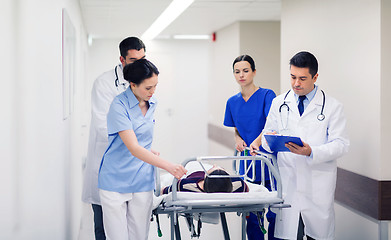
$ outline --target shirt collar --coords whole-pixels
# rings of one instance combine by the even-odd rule
[[[140,103],[139,102],[138,100],[132,91],[130,86],[125,90],[125,94],[128,100],[129,106],[131,108],[132,108]]]
[[[130,86],[126,89],[125,93],[128,99],[130,109],[131,108],[132,108],[140,103],[132,91]],[[148,102],[150,106],[156,103],[156,99],[153,95],[149,100]]]
[[[306,96],[307,99],[305,99],[309,101],[307,102],[311,102],[311,101],[314,97],[316,93],[318,87],[317,85],[313,85],[315,86],[313,90],[309,93]],[[299,94],[298,96],[295,92],[294,94],[295,97],[297,104],[299,100]]]
[[[128,82],[128,81],[124,79],[123,72],[123,66],[124,65],[120,64],[119,63],[117,72],[118,78],[118,79],[121,84],[124,83],[126,84],[127,87],[129,83]]]

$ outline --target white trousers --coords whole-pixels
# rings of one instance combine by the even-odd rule
[[[149,232],[150,220],[152,209],[153,191],[134,193],[120,193],[107,191],[100,189],[99,191],[103,213],[103,218],[104,228],[107,240],[147,240]]]

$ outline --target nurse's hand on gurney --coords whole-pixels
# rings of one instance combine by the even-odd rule
[[[167,171],[171,174],[176,178],[179,179],[186,174],[187,170],[183,166],[179,164],[174,164],[170,162],[159,157],[160,154],[155,151],[150,151],[139,145],[137,138],[133,130],[125,130],[118,133],[120,137],[132,155],[141,160],[147,163],[152,165],[163,169]]]
[[[240,152],[244,151],[247,146],[243,139],[239,138],[241,137],[236,137],[235,140],[235,149]]]
[[[168,171],[167,169],[167,171],[176,178],[179,179],[181,179],[182,176],[186,174],[187,171],[182,165],[178,164],[174,164],[173,168],[172,166],[172,171]],[[151,149],[151,151],[154,155],[159,156],[160,156],[160,152],[156,151]]]
[[[285,144],[286,147],[293,153],[300,155],[310,156],[312,151],[311,147],[306,143],[302,141],[303,145],[302,147],[294,143],[290,142]]]
[[[244,151],[247,146],[247,144],[245,142],[240,136],[236,128],[235,129],[235,149],[239,152],[240,152]]]
[[[258,154],[254,151],[259,151],[259,146],[263,145],[262,144],[262,132],[250,145],[250,153],[253,157],[254,156]],[[278,134],[274,131],[270,132],[265,134],[268,134],[273,135]]]
[[[166,170],[172,175],[179,180],[180,179],[185,175],[187,171],[182,165],[178,164],[172,164],[171,162],[172,166],[169,166]]]
[[[261,144],[262,143],[258,143],[256,138],[252,143],[251,142],[249,149],[250,147],[250,154],[253,156],[258,154],[254,151],[259,151],[259,147]]]

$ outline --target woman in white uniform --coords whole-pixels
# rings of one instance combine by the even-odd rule
[[[164,169],[179,179],[187,172],[182,165],[174,164],[159,157],[157,152],[151,152],[151,146],[153,137],[154,113],[157,102],[153,95],[158,82],[158,70],[152,63],[145,59],[141,59],[124,67],[124,77],[130,84],[129,88],[114,99],[107,116],[107,123],[109,138],[109,144],[101,163],[98,181],[98,185],[103,213],[104,226],[107,239],[112,240],[143,240],[148,238],[150,220],[154,186],[155,188],[154,166]]]
[[[292,89],[274,99],[262,134],[278,133],[300,137],[305,145],[301,147],[293,143],[285,144],[291,152],[278,152],[277,159],[282,181],[284,203],[290,204],[292,208],[285,208],[277,212],[275,237],[285,239],[303,239],[303,235],[307,235],[307,239],[335,239],[334,197],[337,172],[337,159],[343,156],[348,150],[349,142],[345,128],[346,122],[343,112],[343,106],[337,100],[326,94],[315,84],[318,77],[318,64],[316,59],[310,52],[299,52],[290,61],[291,83]],[[270,150],[264,137],[262,137],[262,145],[266,150]]]

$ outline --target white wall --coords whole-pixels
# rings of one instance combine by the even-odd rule
[[[241,91],[233,76],[232,63],[235,58],[240,55],[240,33],[239,35],[240,28],[239,23],[235,23],[216,32],[216,41],[212,43],[211,56],[211,61],[212,71],[209,73],[211,77],[208,86],[209,92],[208,101],[214,104],[209,104],[209,110],[208,122],[217,126],[222,126],[224,118],[224,113],[227,99],[239,91]]]
[[[155,136],[153,146],[156,150],[160,151],[161,156],[175,162],[179,163],[190,157],[207,155],[207,115],[207,111],[209,104],[207,97],[209,92],[208,83],[210,80],[208,73],[212,70],[210,66],[209,54],[210,42],[201,40],[155,40],[147,43],[148,58],[156,64],[160,71],[158,87],[156,93],[159,102],[155,117],[156,121]]]
[[[17,155],[16,139],[17,123],[17,119],[15,108],[15,103],[17,99],[15,95],[16,91],[16,78],[15,74],[17,69],[15,63],[15,55],[14,51],[16,38],[15,23],[16,16],[15,11],[16,5],[14,0],[7,0],[2,2],[0,13],[0,30],[2,33],[0,40],[0,51],[3,55],[0,59],[0,66],[2,74],[0,93],[0,105],[2,110],[2,114],[0,128],[2,135],[0,139],[0,151],[2,154],[1,160],[2,170],[2,174],[0,174],[0,191],[2,196],[0,202],[0,209],[1,213],[0,222],[1,229],[0,238],[9,240],[15,230],[17,220],[18,210],[17,204],[18,194],[14,189],[18,187],[18,179],[16,174],[18,166],[16,161]]]
[[[381,72],[380,95],[381,93],[380,101],[381,115],[380,113],[381,121],[381,175],[380,173],[381,179],[390,180],[391,178],[391,163],[389,155],[389,146],[391,143],[391,139],[388,137],[391,132],[391,107],[388,105],[391,101],[391,95],[389,91],[391,88],[391,83],[390,79],[391,73],[391,7],[391,1],[387,0],[381,0],[381,17],[380,21],[381,29],[381,51]]]
[[[257,74],[254,80],[255,84],[260,87],[272,89],[278,95],[280,92],[280,21],[240,21],[240,54],[247,54],[253,57],[256,63]]]
[[[337,234],[336,239],[340,239],[342,240],[346,239],[348,240],[352,239],[357,240],[366,240],[373,239],[373,240],[377,239],[378,233],[378,226],[377,222],[362,215],[361,215],[355,211],[350,209],[345,206],[335,203],[336,219],[336,232]]]
[[[389,94],[391,87],[391,83],[390,79],[391,73],[391,7],[391,1],[387,0],[381,0],[381,18],[380,22],[381,26],[381,88],[381,95],[380,99],[381,105],[381,115],[380,113],[381,121],[381,163],[380,178],[386,180],[391,180],[391,163],[389,155],[389,146],[391,142],[389,136],[391,132],[391,107],[388,105],[391,101],[391,94]],[[391,222],[388,220],[388,239],[391,239]]]
[[[5,156],[2,160],[3,175],[1,180],[1,190],[5,190],[1,202],[2,209],[0,239],[73,239],[78,229],[80,214],[80,199],[81,163],[84,151],[77,146],[83,146],[83,117],[81,95],[84,83],[80,81],[83,73],[83,44],[86,40],[77,0],[48,1],[7,0],[2,2],[1,15],[2,36],[0,45],[4,53],[1,64],[3,76],[2,105],[6,103],[5,111],[3,116],[5,129],[1,145]],[[62,99],[62,10],[65,6],[76,30],[76,76],[73,95],[75,105],[73,113],[67,120],[63,120]]]

